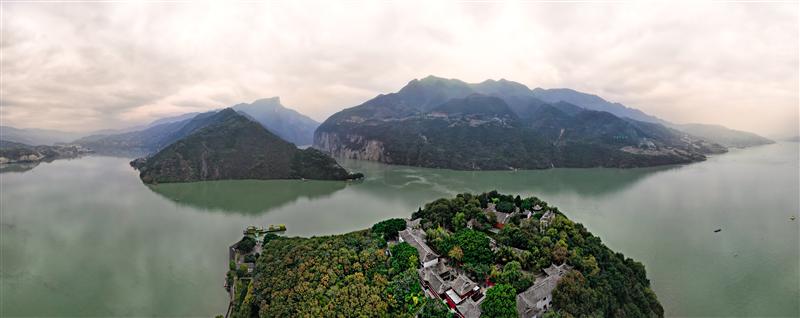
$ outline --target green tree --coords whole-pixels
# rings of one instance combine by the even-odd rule
[[[508,213],[513,212],[515,207],[513,202],[509,201],[500,201],[502,202],[497,203],[496,208],[497,211]]]
[[[256,240],[252,237],[248,236],[244,236],[235,246],[236,249],[244,253],[251,253],[256,244]]]
[[[453,318],[454,316],[447,306],[445,306],[443,302],[437,299],[426,299],[425,303],[423,307],[418,316],[418,318]]]
[[[405,220],[398,218],[393,218],[374,224],[372,228],[372,232],[376,234],[381,235],[384,239],[388,240],[397,238],[398,232],[403,230],[406,228],[406,224]]]
[[[466,228],[467,220],[465,213],[461,212],[457,212],[454,217],[452,221],[454,230],[458,231],[462,229]]]
[[[513,318],[517,317],[516,304],[516,294],[515,290],[511,285],[505,284],[498,284],[493,287],[488,289],[484,300],[481,304],[482,316],[496,318]]]
[[[392,255],[391,262],[391,266],[394,272],[399,273],[403,272],[411,268],[417,268],[418,255],[417,251],[414,247],[409,244],[405,242],[401,242],[390,247],[390,250]]]

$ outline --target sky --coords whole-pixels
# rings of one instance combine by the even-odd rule
[[[2,4],[0,124],[18,127],[84,131],[134,126],[167,116],[212,109],[279,95],[283,104],[319,121],[344,108],[355,106],[382,93],[395,92],[412,79],[433,75],[473,82],[503,78],[534,87],[552,88],[565,87],[601,96],[676,123],[694,122],[716,124],[771,136],[798,135],[800,88],[798,3],[684,2],[605,2],[573,3],[529,2],[302,1],[249,3],[173,2],[40,3],[22,2]]]

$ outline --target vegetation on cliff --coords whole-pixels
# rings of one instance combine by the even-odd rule
[[[632,167],[694,162],[704,160],[706,154],[724,152],[725,148],[656,123],[639,121],[605,112],[587,109],[565,102],[544,102],[523,85],[509,81],[473,84],[433,77],[412,81],[398,92],[379,96],[358,106],[335,113],[315,131],[315,147],[339,156],[380,161],[384,163],[465,170],[535,169],[557,167]]]
[[[516,296],[531,284],[531,274],[550,264],[568,264],[571,269],[559,282],[553,293],[552,309],[547,316],[566,317],[642,317],[663,316],[663,309],[649,286],[649,281],[641,264],[609,249],[579,223],[574,223],[553,207],[535,197],[525,198],[503,195],[494,191],[478,195],[460,194],[451,199],[437,199],[414,213],[414,218],[420,218],[420,226],[428,231],[427,241],[438,253],[451,259],[478,282],[492,282],[497,285],[488,288],[480,307],[485,317],[513,317],[517,315]],[[243,286],[233,305],[233,317],[453,317],[440,301],[426,298],[420,284],[417,270],[420,265],[416,249],[406,242],[387,245],[387,239],[392,240],[403,224],[400,218],[376,223],[371,229],[340,235],[306,238],[289,238],[273,236],[265,242],[249,286]],[[487,209],[504,202],[511,204],[516,212],[507,219],[502,231],[497,234],[488,230],[498,222]],[[551,211],[546,220],[540,220],[546,211]],[[497,246],[491,246],[490,240],[496,240]],[[524,216],[526,211],[531,211],[530,218]]]
[[[332,158],[314,149],[301,150],[270,132],[257,123],[230,109],[225,109],[206,118],[207,123],[184,138],[176,141],[151,157],[134,160],[131,164],[139,170],[141,179],[147,183],[184,182],[227,179],[298,179],[343,180],[361,177],[361,174],[351,175]]]
[[[560,281],[553,294],[553,307],[557,313],[567,316],[643,317],[650,316],[663,316],[663,309],[652,290],[643,265],[607,248],[599,238],[591,234],[582,224],[571,221],[556,208],[535,197],[524,198],[492,192],[476,195],[462,193],[451,199],[439,199],[426,205],[414,214],[413,218],[421,218],[422,227],[428,230],[428,240],[433,248],[442,255],[456,246],[464,250],[474,249],[474,238],[469,241],[457,241],[452,245],[443,245],[438,242],[442,236],[458,237],[467,231],[476,236],[493,237],[500,246],[493,252],[490,267],[486,268],[486,260],[464,259],[462,267],[477,281],[488,279],[520,292],[529,286],[527,273],[535,273],[552,264],[567,264],[573,268],[572,272]],[[511,214],[498,234],[485,230],[461,230],[465,220],[473,224],[473,228],[486,229],[498,224],[483,212],[491,205],[496,206],[511,204],[516,212]],[[551,219],[540,222],[544,211],[553,211]],[[504,297],[498,295],[498,302],[507,302]],[[529,219],[524,211],[531,211]],[[497,309],[500,313],[511,309]]]

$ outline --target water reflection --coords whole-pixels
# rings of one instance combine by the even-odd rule
[[[40,164],[38,162],[34,162],[32,163],[24,163],[4,164],[0,164],[0,173],[6,173],[13,172],[22,173],[31,170]]]
[[[233,212],[243,214],[261,214],[294,202],[302,198],[311,199],[317,199],[326,197],[346,187],[347,183],[339,181],[310,181],[288,180],[223,180],[202,182],[161,184],[149,186],[150,190],[170,200],[180,204],[211,211]]]
[[[368,161],[346,160],[339,159],[342,165],[351,170],[364,172],[367,178],[365,182],[368,186],[354,188],[372,195],[390,198],[397,195],[397,191],[401,189],[405,192],[415,191],[439,197],[443,195],[452,195],[465,192],[478,193],[496,189],[506,193],[535,194],[539,196],[569,193],[586,197],[602,197],[622,191],[649,177],[668,171],[682,169],[686,165],[677,165],[645,168],[623,169],[593,168],[561,168],[542,170],[504,171],[460,171],[386,165]]]

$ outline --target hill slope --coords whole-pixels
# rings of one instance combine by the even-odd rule
[[[342,180],[354,178],[333,159],[314,149],[299,150],[292,144],[283,140],[266,130],[262,126],[231,109],[227,109],[198,118],[181,128],[189,132],[185,137],[174,142],[151,157],[134,160],[131,164],[139,170],[141,179],[146,183],[185,182],[209,180],[232,179],[299,179]],[[191,125],[202,125],[197,127]]]
[[[105,154],[140,156],[157,152],[175,141],[184,137],[206,124],[204,120],[208,116],[214,115],[216,111],[197,114],[191,113],[157,120],[140,130],[111,134],[92,135],[74,141],[97,152]],[[311,143],[313,132],[318,125],[315,121],[295,111],[282,106],[278,98],[257,100],[251,104],[239,104],[232,107],[236,110],[246,115],[276,135],[297,145],[307,145]]]
[[[730,129],[719,125],[695,124],[670,124],[668,126],[688,133],[701,138],[714,141],[724,146],[729,147],[742,148],[761,145],[770,144],[774,143],[774,141],[756,134],[748,132]]]
[[[640,121],[662,124],[671,128],[687,133],[696,137],[728,147],[747,147],[774,143],[773,141],[753,133],[731,129],[718,125],[696,124],[675,124],[645,113],[637,109],[631,108],[619,103],[611,103],[598,96],[584,93],[569,89],[548,89],[536,88],[532,90],[534,96],[546,102],[568,102],[590,110],[605,111],[620,117],[625,117]]]
[[[413,80],[398,92],[379,96],[361,105],[338,112],[320,125],[315,134],[314,146],[337,156],[396,164],[469,170],[528,169],[558,167],[633,167],[692,162],[704,160],[706,154],[724,152],[725,148],[660,125],[618,117],[610,113],[590,110],[565,102],[547,103],[529,94],[530,90],[520,84],[507,81],[490,81],[474,84],[430,76],[420,80]]]

